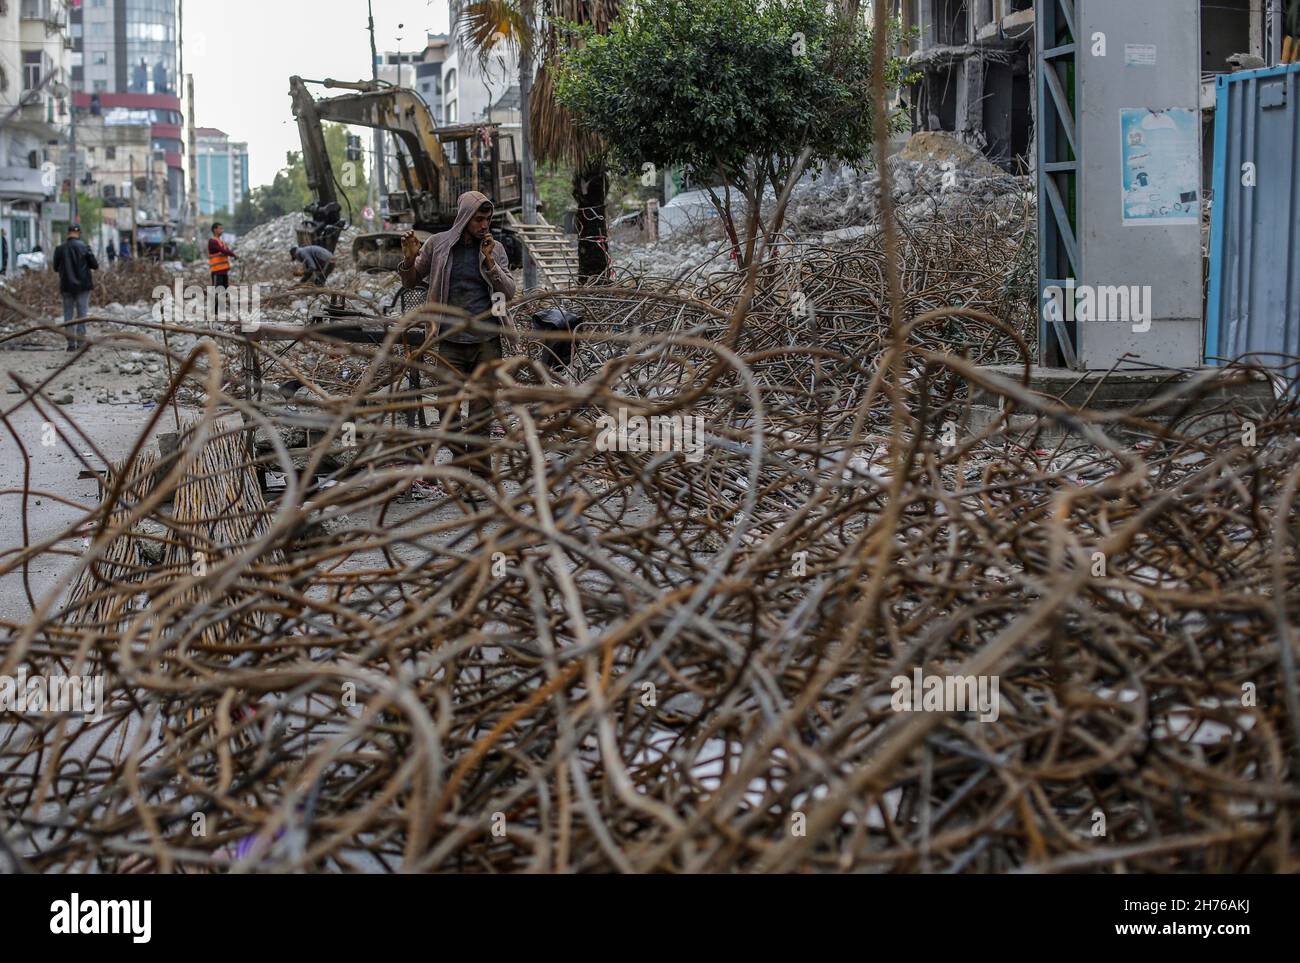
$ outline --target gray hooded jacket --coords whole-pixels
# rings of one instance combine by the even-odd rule
[[[451,275],[451,251],[462,235],[467,224],[479,207],[490,199],[478,191],[469,191],[460,195],[456,220],[448,231],[432,235],[424,243],[415,259],[413,267],[418,274],[427,276],[430,302],[446,304],[449,298]],[[479,264],[480,272],[492,291],[503,293],[507,299],[513,298],[517,288],[509,269],[508,254],[500,241],[494,241],[493,254],[493,266],[490,271],[485,267],[483,254],[479,251]],[[502,327],[512,334],[512,326],[508,319],[503,319]]]

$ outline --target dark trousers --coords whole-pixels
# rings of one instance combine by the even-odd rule
[[[229,288],[229,271],[211,273],[210,277],[212,286],[215,287]]]
[[[65,322],[78,321],[79,323],[65,326],[65,336],[70,346],[79,346],[86,336],[86,325],[83,319],[89,314],[90,291],[73,293],[61,291],[61,297]]]
[[[327,280],[335,268],[335,264],[332,261],[327,263],[323,269],[319,270],[307,269],[302,278],[303,282],[310,281],[317,286],[325,286]]]
[[[449,400],[440,407],[440,428],[447,433],[463,432],[474,437],[483,438],[490,436],[493,419],[494,390],[490,379],[482,378],[476,392],[470,397],[468,422],[462,425],[459,398]],[[478,367],[502,359],[501,339],[494,337],[486,341],[474,343],[442,342],[436,350],[467,382]],[[447,442],[457,465],[483,478],[491,478],[490,452],[485,444],[468,442]]]

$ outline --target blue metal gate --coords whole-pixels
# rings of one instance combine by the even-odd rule
[[[1218,364],[1247,354],[1300,355],[1300,173],[1300,64],[1225,75],[1218,78],[1215,129],[1214,185],[1206,343],[1207,363]],[[1259,358],[1260,363],[1276,363],[1278,359]]]

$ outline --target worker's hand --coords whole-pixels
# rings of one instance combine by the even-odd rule
[[[483,240],[481,246],[481,251],[485,261],[485,267],[490,270],[494,268],[494,261],[493,257],[495,245],[495,240],[490,233]]]
[[[402,235],[401,242],[401,247],[404,259],[409,264],[413,264],[415,259],[419,252],[421,246],[418,238],[414,230],[409,230]]]

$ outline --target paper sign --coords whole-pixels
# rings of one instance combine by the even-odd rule
[[[1148,66],[1154,66],[1157,62],[1157,47],[1153,44],[1125,44],[1125,65]]]
[[[1129,225],[1199,224],[1201,219],[1200,202],[1200,146],[1201,124],[1199,110],[1174,108],[1158,111],[1145,108],[1123,108],[1121,112],[1123,223]]]

